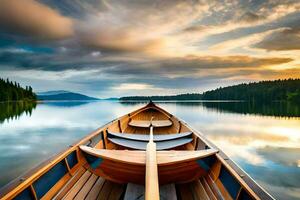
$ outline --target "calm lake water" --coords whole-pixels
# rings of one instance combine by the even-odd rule
[[[275,103],[271,105],[250,105],[246,103],[220,102],[190,102],[182,103],[176,102],[161,103],[157,104],[182,119],[201,132],[210,140],[224,151],[256,181],[277,199],[300,199],[300,108],[294,105]],[[122,103],[110,101],[99,101],[97,102],[52,102],[35,105],[31,108],[24,104],[22,108],[14,104],[0,104],[0,187],[17,177],[42,161],[66,148],[71,144],[83,137],[92,131],[115,118],[134,110],[144,105],[143,103]]]

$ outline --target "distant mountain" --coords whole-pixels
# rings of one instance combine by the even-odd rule
[[[55,95],[65,93],[71,93],[69,91],[61,90],[56,90],[58,91],[54,91],[40,92],[36,94],[41,95],[43,96],[46,95]]]
[[[99,99],[92,97],[91,97],[81,94],[68,91],[60,90],[58,91],[50,91],[37,93],[37,96],[38,100],[73,100],[99,100]]]

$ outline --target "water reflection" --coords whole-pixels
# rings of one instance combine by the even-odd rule
[[[196,129],[202,131],[206,137],[218,146],[270,193],[278,199],[300,199],[300,166],[300,119],[296,113],[275,111],[279,106],[275,106],[271,109],[258,109],[254,112],[245,109],[240,105],[227,105],[217,103],[212,108],[212,101],[207,104],[202,102],[166,103],[159,102],[158,104],[170,112],[184,120]],[[51,155],[60,151],[98,127],[117,117],[141,107],[145,103],[123,103],[104,101],[87,103],[61,102],[39,104],[31,115],[22,115],[16,120],[4,121],[0,126],[0,186],[6,183]],[[269,115],[282,117],[269,117]]]
[[[194,107],[203,106],[218,112],[236,113],[243,114],[252,114],[265,116],[288,117],[300,117],[300,105],[294,103],[288,102],[281,102],[261,103],[249,102],[227,101],[177,101],[159,102],[156,103],[172,104],[176,104],[184,106],[192,106]],[[123,101],[122,104],[127,105],[133,105],[147,103],[144,101],[131,101],[129,102]]]
[[[0,127],[0,187],[4,185],[47,158],[65,149],[71,144],[75,142],[100,126],[119,116],[127,113],[137,108],[139,106],[131,106],[126,108],[117,103],[107,102],[47,102],[38,105],[31,115],[28,109],[29,115],[22,114],[11,120],[4,120]],[[17,105],[6,104],[2,110],[13,110],[11,106],[15,109]]]
[[[92,103],[95,101],[48,101],[44,102],[40,102],[40,104],[45,104],[49,106],[64,107],[74,107],[83,105]]]
[[[19,102],[0,102],[0,123],[2,123],[6,120],[11,120],[19,118],[21,115],[25,113],[25,114],[30,116],[32,114],[32,110],[36,108],[36,103],[34,102],[25,102],[21,101]]]
[[[300,106],[297,104],[295,104],[287,102],[275,102],[267,104],[260,103],[242,102],[203,102],[202,104],[206,107],[220,111],[227,112],[239,113],[244,114],[253,114],[267,116],[288,117],[300,117]]]
[[[300,161],[300,118],[295,117],[291,118],[273,117],[262,116],[260,115],[241,114],[226,112],[216,109],[212,109],[202,105],[194,106],[196,105],[188,106],[180,104],[168,104],[160,103],[160,105],[181,118],[193,126],[196,130],[201,130],[207,138],[219,147],[245,170],[255,180],[270,192],[276,199],[300,199],[300,169],[298,164]]]

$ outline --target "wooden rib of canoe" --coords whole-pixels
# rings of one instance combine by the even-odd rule
[[[201,199],[210,200],[227,199],[231,200],[242,199],[259,199],[268,200],[273,198],[221,151],[198,132],[192,129],[185,123],[151,102],[145,106],[110,122],[59,154],[41,164],[1,189],[0,194],[0,199],[20,199],[24,200],[47,199],[109,199],[116,200],[123,199],[127,200],[140,199],[152,200],[159,199]]]

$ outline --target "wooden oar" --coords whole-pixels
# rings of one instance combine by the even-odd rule
[[[160,199],[159,194],[159,190],[158,171],[157,164],[156,149],[156,145],[153,141],[153,127],[151,124],[150,129],[150,137],[149,141],[147,145],[146,154],[146,175],[145,180],[146,178],[145,191],[145,199],[148,200],[158,200]]]

